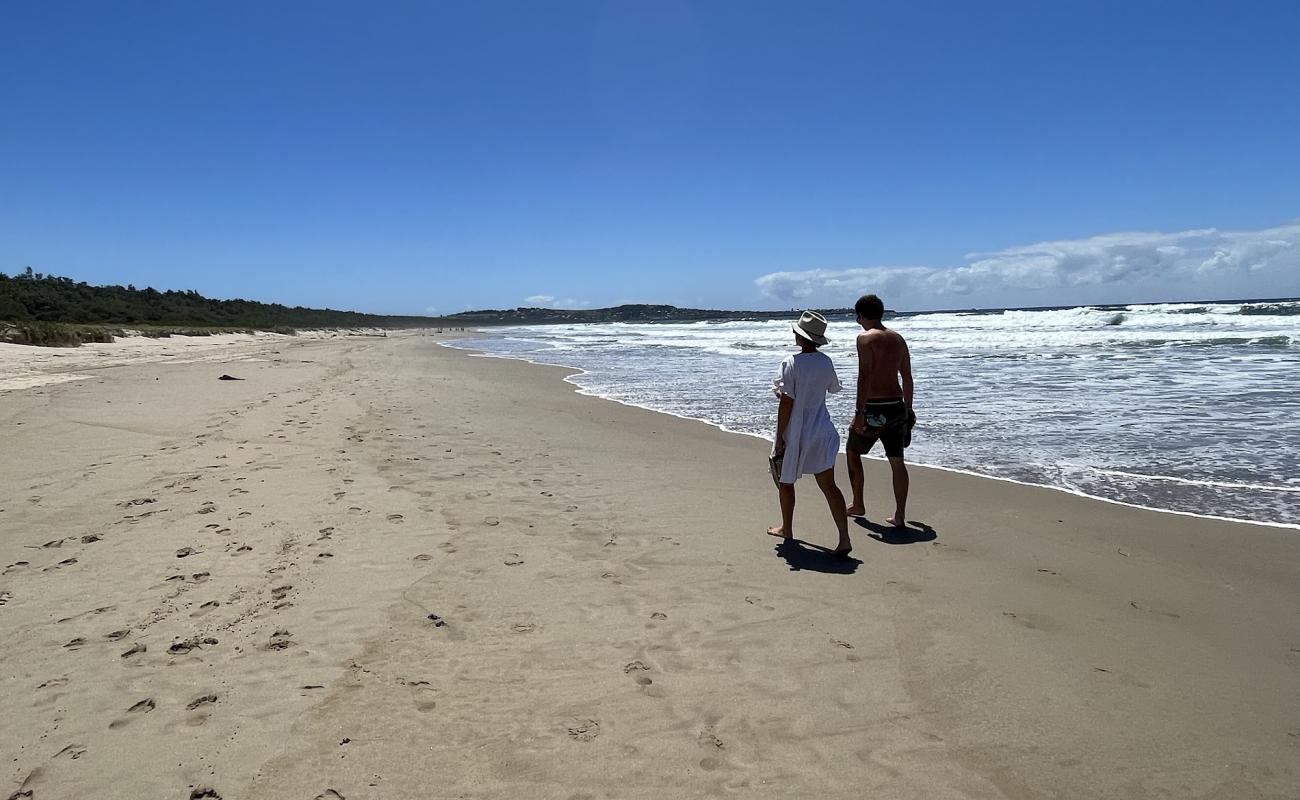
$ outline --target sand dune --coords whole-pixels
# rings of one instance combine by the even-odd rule
[[[796,527],[805,542],[781,549],[762,531],[777,515],[761,442],[678,419],[576,395],[557,369],[469,356],[415,334],[385,339],[254,342],[224,360],[131,362],[96,371],[91,379],[0,393],[0,629],[3,633],[0,750],[6,766],[0,797],[350,798],[494,797],[1294,798],[1300,713],[1300,538],[1292,531],[1171,516],[966,476],[917,469],[912,512],[920,521],[901,536],[868,522],[854,530],[857,561],[835,562],[818,546],[835,542],[830,519],[814,486],[800,487]],[[885,516],[886,479],[873,464],[868,476],[875,520]]]

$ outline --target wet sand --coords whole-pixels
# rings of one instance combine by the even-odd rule
[[[1300,795],[1300,535],[1295,531],[1168,515],[963,475],[914,468],[911,529],[901,536],[870,522],[854,525],[855,562],[829,559],[834,527],[816,486],[800,483],[794,546],[782,547],[763,530],[779,516],[761,442],[696,423],[575,394],[561,369],[469,356],[421,334],[377,339],[265,340],[204,361],[126,359],[82,379],[0,392],[0,717],[1,797],[351,798],[494,797],[1284,798]],[[885,468],[868,464],[870,519],[890,511]],[[6,370],[29,357],[0,345]]]

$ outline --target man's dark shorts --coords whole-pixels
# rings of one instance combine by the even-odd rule
[[[868,429],[879,431],[876,435],[856,433],[850,426],[847,442],[847,450],[865,455],[871,450],[877,440],[881,441],[886,456],[892,458],[902,458],[906,447],[910,445],[911,429],[915,418],[910,413],[905,403],[900,399],[868,401],[864,409]]]

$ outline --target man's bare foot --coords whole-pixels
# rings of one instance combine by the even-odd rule
[[[847,558],[852,551],[852,547],[847,547],[842,549],[837,548],[830,554],[835,558]]]
[[[846,507],[846,515],[858,517],[865,515],[865,509],[863,504],[854,504]]]
[[[897,528],[906,528],[906,520],[900,515],[897,514],[886,519],[885,521],[887,525]]]
[[[790,539],[791,535],[787,533],[783,530],[783,526],[774,526],[767,529],[767,534],[784,539]]]

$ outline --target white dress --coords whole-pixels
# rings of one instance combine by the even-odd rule
[[[821,352],[801,353],[786,357],[782,362],[774,382],[774,392],[779,397],[784,395],[793,399],[794,405],[785,433],[785,450],[780,483],[794,483],[800,475],[820,473],[833,467],[839,450],[840,439],[825,404],[826,394],[840,392],[841,387],[831,359]]]

